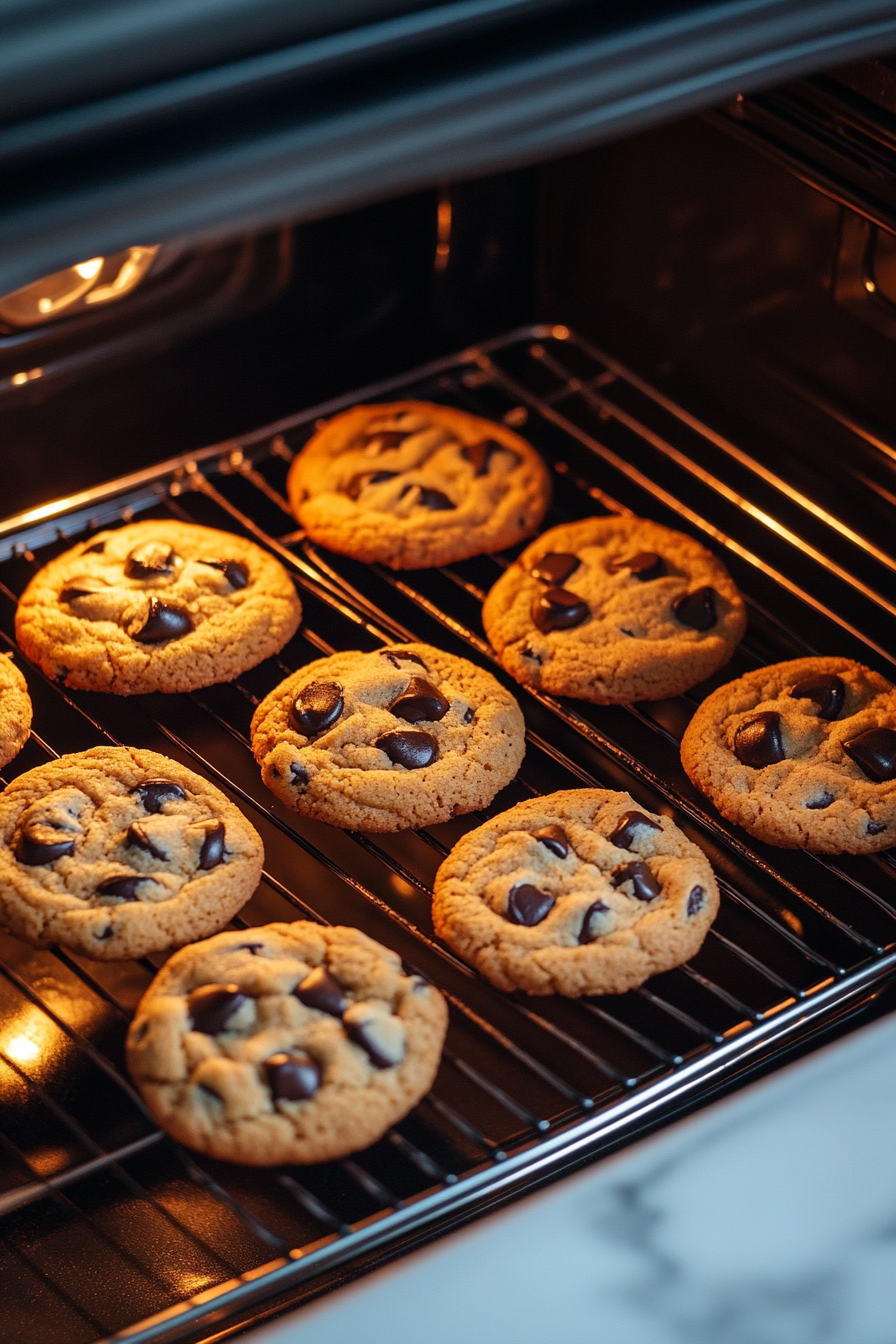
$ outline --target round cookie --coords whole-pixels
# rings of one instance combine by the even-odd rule
[[[573,997],[626,992],[656,974],[681,964],[697,953],[717,912],[720,895],[707,856],[666,817],[643,812],[627,793],[598,789],[576,789],[524,801],[469,833],[454,847],[437,872],[432,915],[436,933],[499,989]]]
[[[525,752],[525,722],[516,700],[493,676],[467,661],[425,644],[415,643],[368,652],[343,652],[305,666],[281,683],[259,706],[252,719],[252,747],[266,786],[287,804],[308,816],[340,827],[380,832],[422,828],[485,806],[514,778]]]
[[[521,683],[551,693],[607,704],[671,697],[702,681],[729,660],[746,627],[745,607],[736,587],[721,562],[692,538],[646,519],[608,515],[555,527],[532,542],[489,592],[482,611],[484,628],[504,667]]]
[[[438,991],[419,977],[402,973],[399,956],[355,929],[295,921],[225,933],[175,953],[157,975],[142,1000],[127,1036],[128,1069],[157,1122],[180,1142],[218,1158],[260,1166],[328,1161],[364,1148],[377,1140],[430,1090],[436,1074],[447,1025],[447,1007]]]
[[[189,943],[219,930],[252,895],[262,874],[263,852],[261,838],[238,809],[212,784],[173,760],[154,752],[124,747],[101,747],[59,758],[17,777],[0,796],[0,925],[35,947],[56,943],[101,961],[129,959]]]
[[[49,675],[69,687],[128,695],[157,691],[182,692],[229,680],[280,650],[298,628],[302,609],[293,583],[281,564],[256,544],[232,534],[177,521],[141,521],[91,537],[50,562],[35,575],[21,597],[16,616],[16,634],[23,651]]]
[[[682,762],[692,782],[713,801],[722,814],[760,839],[785,848],[802,848],[827,853],[867,853],[884,849],[896,843],[896,688],[875,671],[846,658],[810,657],[759,668],[716,690],[700,705],[684,736],[681,747]]]
[[[397,570],[443,565],[513,545],[536,529],[550,503],[551,485],[547,468],[531,445],[505,426],[447,406],[420,400],[355,407],[334,417],[309,440],[290,468],[287,487],[292,508],[310,538],[330,549],[368,563],[380,562]]]
[[[32,706],[24,677],[11,660],[11,655],[1,655],[0,660],[0,767],[4,766],[15,757],[28,739],[32,718]]]

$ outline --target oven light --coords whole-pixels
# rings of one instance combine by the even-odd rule
[[[101,256],[83,261],[0,297],[0,323],[17,330],[26,329],[120,300],[135,289],[148,273],[159,251],[159,245],[132,247],[107,257]]]

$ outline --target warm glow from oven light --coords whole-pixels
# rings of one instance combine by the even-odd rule
[[[26,1063],[35,1059],[40,1053],[40,1047],[35,1041],[23,1034],[17,1034],[4,1044],[4,1052],[8,1057],[19,1063]]]
[[[85,279],[93,280],[103,266],[104,257],[99,257],[79,264],[74,267],[78,275]]]
[[[22,330],[119,300],[135,289],[148,273],[159,250],[159,245],[132,247],[108,257],[101,256],[83,261],[0,297],[0,323],[11,329]],[[26,377],[17,375],[13,381],[27,381]]]

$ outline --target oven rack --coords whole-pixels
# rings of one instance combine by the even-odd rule
[[[137,516],[176,516],[249,534],[279,555],[295,575],[306,607],[302,629],[283,653],[230,684],[184,696],[110,697],[62,691],[19,658],[35,703],[35,732],[6,779],[56,754],[111,741],[159,749],[207,775],[245,810],[266,841],[265,880],[237,924],[301,917],[356,924],[390,945],[448,995],[452,1022],[445,1059],[432,1096],[372,1150],[324,1167],[248,1171],[189,1154],[155,1129],[122,1071],[122,1041],[129,1014],[162,957],[120,967],[0,940],[0,1064],[10,1102],[0,1129],[0,1216],[9,1275],[33,1310],[19,1332],[7,1316],[3,1338],[148,1341],[199,1337],[267,1296],[317,1291],[339,1272],[518,1193],[708,1094],[709,1089],[820,1029],[879,989],[896,965],[896,871],[889,856],[832,859],[760,847],[719,817],[690,787],[678,763],[677,741],[704,688],[676,701],[626,708],[594,707],[515,689],[527,716],[528,751],[519,779],[484,813],[419,833],[382,837],[339,832],[290,814],[261,786],[245,733],[255,704],[289,671],[333,650],[422,637],[497,669],[478,622],[481,597],[510,557],[483,557],[441,570],[396,574],[324,553],[296,531],[283,494],[289,461],[320,418],[360,399],[401,395],[445,400],[523,429],[553,467],[557,499],[546,525],[603,510],[644,512],[721,545],[750,606],[751,631],[717,684],[746,667],[815,650],[846,651],[887,670],[891,609],[885,580],[895,563],[874,539],[817,506],[788,480],[753,461],[619,365],[561,327],[532,327],[233,441],[22,516],[0,527],[0,639],[12,649],[14,601],[35,568],[87,531]],[[643,806],[666,811],[707,849],[722,883],[722,912],[701,953],[689,964],[625,996],[574,1003],[504,995],[478,978],[434,938],[428,914],[432,875],[456,838],[483,818],[537,792],[589,783],[629,789]]]

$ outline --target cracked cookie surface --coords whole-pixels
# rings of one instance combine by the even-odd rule
[[[281,649],[299,626],[302,608],[293,583],[281,564],[256,544],[232,534],[177,521],[137,522],[93,536],[50,562],[34,576],[19,601],[15,628],[22,650],[49,675],[69,687],[130,695],[156,691],[183,692],[229,680]]]
[[[522,684],[599,703],[624,703],[675,696],[706,678],[729,660],[747,625],[744,604],[723,563],[692,538],[644,518],[608,516],[557,526],[533,541],[490,590],[482,610],[484,628],[504,667]]]
[[[261,1166],[328,1161],[367,1147],[407,1113],[432,1088],[447,1027],[447,1008],[439,991],[416,975],[403,975],[399,956],[358,930],[299,921],[224,933],[172,955],[145,993],[128,1034],[127,1057],[131,1074],[157,1122],[178,1140],[214,1157]]]
[[[57,943],[95,959],[120,961],[179,946],[218,931],[253,894],[261,874],[264,853],[260,837],[243,815],[216,787],[176,762],[157,753],[125,747],[102,747],[60,758],[21,775],[0,794],[0,924],[33,947]]]
[[[697,953],[717,912],[719,899],[715,877],[706,855],[669,819],[640,809],[626,792],[580,788],[524,801],[464,836],[441,865],[435,880],[433,918],[436,933],[499,989],[572,996],[626,992],[655,974],[681,964]]]
[[[252,747],[266,786],[292,808],[335,826],[370,831],[395,831],[435,824],[488,804],[515,776],[525,752],[525,724],[516,699],[489,674],[468,661],[425,644],[413,643],[368,652],[343,652],[307,665],[286,679],[259,705],[252,720]]]
[[[10,655],[0,656],[0,767],[5,765],[16,756],[28,739],[32,720],[32,707],[25,678],[12,661]]]
[[[896,688],[879,673],[846,658],[810,657],[762,667],[716,690],[698,707],[680,746],[683,765],[693,783],[712,800],[723,815],[767,843],[828,853],[866,853],[888,848],[896,842]]]
[[[335,416],[310,439],[291,465],[287,489],[294,513],[313,541],[361,561],[382,563],[396,569],[420,568],[446,564],[513,545],[536,529],[551,499],[549,472],[533,447],[507,427],[454,408],[420,400],[358,406]]]

